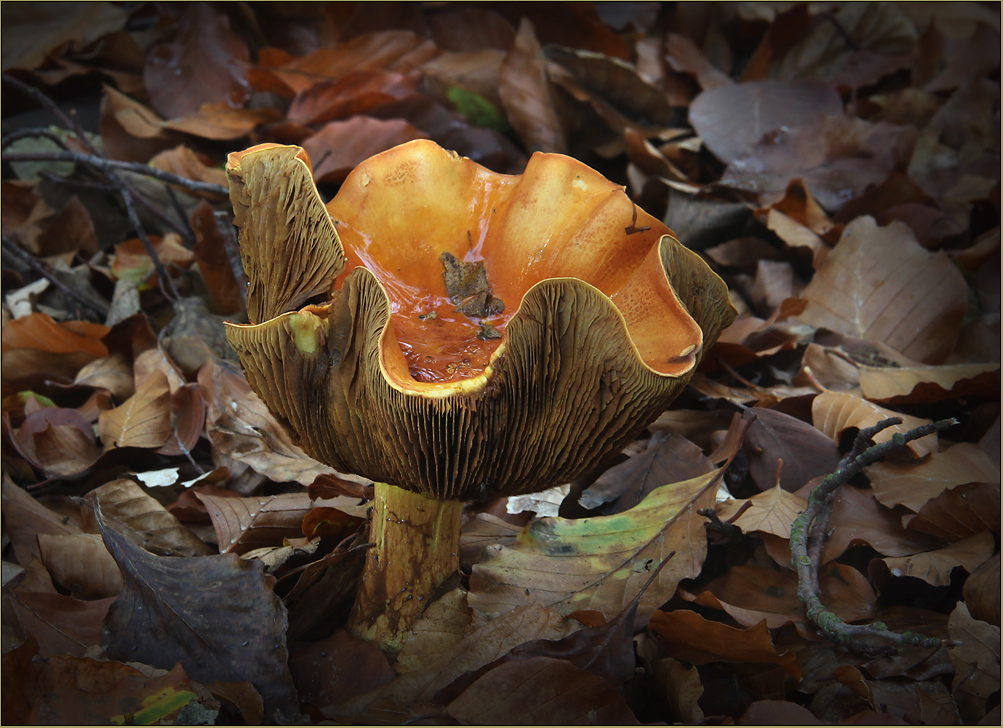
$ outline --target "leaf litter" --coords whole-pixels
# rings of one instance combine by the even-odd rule
[[[3,312],[4,722],[27,723],[352,721],[506,723],[760,722],[993,722],[999,720],[999,259],[998,10],[977,5],[794,4],[561,6],[400,4],[374,18],[344,7],[96,5],[65,12],[27,6],[4,10]],[[394,661],[342,629],[361,571],[370,483],[310,460],[247,385],[221,335],[221,320],[245,321],[242,272],[221,170],[226,152],[265,142],[302,144],[310,153],[326,200],[357,163],[391,145],[428,137],[499,172],[519,174],[533,151],[564,151],[599,169],[706,258],[727,283],[741,316],[708,354],[685,394],[606,467],[554,492],[548,517],[506,500],[468,505],[464,517],[460,574],[425,611]],[[877,435],[881,442],[922,423],[952,416],[960,425],[915,441],[838,489],[818,562],[821,594],[828,608],[852,624],[874,622],[957,642],[949,647],[867,659],[821,639],[804,614],[789,548],[791,524],[860,430],[893,415],[904,422]],[[121,202],[124,189],[137,206],[139,232]],[[147,178],[150,168],[178,175],[170,185]],[[62,114],[34,120],[43,98]],[[138,167],[108,177],[106,161]],[[50,155],[66,150],[82,156],[74,163]],[[161,486],[150,473],[174,472]]]

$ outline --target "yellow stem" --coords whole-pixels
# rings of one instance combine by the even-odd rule
[[[441,583],[459,569],[459,540],[463,502],[434,500],[385,483],[376,483],[369,539],[376,545],[368,551],[360,588],[347,626],[353,633],[377,644],[386,652],[398,652],[407,634]]]

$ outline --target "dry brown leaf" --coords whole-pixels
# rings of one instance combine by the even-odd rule
[[[204,430],[207,409],[201,385],[192,382],[181,387],[171,395],[171,432],[164,445],[157,450],[158,454],[167,455],[190,455],[191,450],[195,447]]]
[[[987,710],[987,701],[992,694],[999,691],[1001,678],[1000,663],[1000,628],[972,618],[965,603],[961,601],[951,614],[949,622],[949,636],[960,644],[949,649],[949,653],[955,672],[952,689],[963,717],[970,722],[981,721]]]
[[[748,499],[730,500],[718,507],[717,511],[720,518],[741,529],[743,533],[759,532],[772,534],[785,539],[790,537],[791,526],[794,520],[807,506],[807,501],[799,496],[785,490],[778,485]],[[750,504],[737,518],[733,518],[746,504]]]
[[[37,537],[41,535],[75,535],[84,533],[74,522],[61,516],[43,505],[23,489],[14,484],[5,471],[2,478],[2,502],[4,526],[9,536],[18,562],[27,569],[33,558],[41,558]]]
[[[157,448],[163,446],[172,433],[171,420],[171,396],[167,377],[161,370],[155,370],[132,397],[114,410],[102,412],[99,418],[99,433],[106,451],[114,447],[134,447]]]
[[[499,85],[499,94],[509,122],[529,151],[536,151],[564,153],[567,149],[564,133],[554,107],[550,94],[545,61],[531,21],[524,17],[520,22],[516,38],[501,67]]]
[[[39,534],[38,539],[42,562],[55,580],[77,597],[85,599],[98,599],[117,596],[124,586],[121,572],[98,534],[81,533],[83,534],[59,535]]]
[[[306,125],[316,125],[360,115],[381,104],[403,98],[415,92],[415,81],[403,74],[377,70],[363,69],[349,72],[335,81],[321,82],[298,94],[289,107],[286,117],[289,122]]]
[[[651,617],[648,629],[660,637],[669,655],[696,664],[705,664],[718,661],[778,664],[790,675],[796,679],[800,679],[801,669],[796,656],[791,652],[780,653],[774,646],[765,620],[747,629],[736,629],[721,623],[707,620],[691,610],[679,609],[669,612],[656,611]]]
[[[894,403],[905,402],[912,404],[937,402],[946,399],[974,396],[1000,397],[1000,366],[994,363],[982,364],[953,364],[925,367],[875,367],[863,365],[859,367],[859,382],[863,394],[868,400]]]
[[[965,602],[970,612],[975,619],[985,621],[998,627],[1000,626],[1000,554],[997,553],[981,565],[965,582],[963,593]]]
[[[920,510],[916,517],[908,521],[909,530],[932,535],[949,542],[955,542],[985,530],[990,530],[996,533],[1000,532],[1000,483],[998,477],[995,482],[970,483],[949,488],[927,502]]]
[[[425,665],[451,651],[454,645],[462,641],[471,627],[472,611],[467,605],[467,594],[463,589],[457,588],[436,599],[421,615],[405,639],[395,665],[398,675],[422,669]]]
[[[429,138],[427,134],[402,119],[381,120],[362,115],[343,121],[334,121],[325,125],[314,135],[302,141],[302,146],[315,163],[314,175],[317,182],[340,182],[361,162],[378,153],[412,140]]]
[[[874,425],[883,420],[894,417],[901,417],[902,424],[892,426],[875,435],[874,442],[880,443],[891,439],[895,433],[903,434],[913,428],[930,423],[931,421],[902,414],[879,406],[848,393],[826,392],[816,397],[812,404],[813,425],[837,442],[844,431],[849,428],[863,429]],[[935,433],[910,442],[905,445],[916,457],[922,457],[937,449],[937,437]]]
[[[165,375],[169,390],[172,394],[185,385],[186,380],[180,369],[171,359],[163,349],[158,346],[147,350],[138,355],[133,364],[136,389],[140,389],[146,385],[149,379],[158,372]]]
[[[225,174],[221,168],[207,165],[189,146],[180,145],[174,148],[161,152],[148,161],[150,166],[168,172],[196,181],[224,186],[227,184]]]
[[[274,496],[237,498],[217,496],[197,493],[197,497],[205,505],[218,537],[220,552],[242,554],[254,549],[283,543],[284,539],[303,537],[304,518],[316,507],[347,509],[350,516],[358,516],[356,505],[359,500],[348,496],[343,496],[328,500],[312,501],[307,493],[290,493]]]
[[[79,474],[91,467],[101,454],[100,447],[95,443],[93,429],[88,419],[74,410],[52,407],[44,407],[27,415],[13,439],[13,443],[22,456],[51,477],[67,477]]]
[[[242,38],[230,29],[227,15],[208,4],[192,4],[184,7],[175,38],[171,43],[154,46],[148,53],[143,76],[153,106],[160,113],[169,118],[182,117],[198,110],[203,103],[221,101],[233,107],[242,106],[251,92],[244,75],[251,56]]]
[[[213,140],[235,140],[248,135],[259,125],[280,120],[282,116],[279,110],[269,107],[255,109],[235,108],[224,102],[206,102],[190,115],[168,120],[163,123],[163,128]],[[209,169],[210,173],[222,170]]]
[[[919,512],[926,503],[947,490],[963,484],[979,482],[1000,482],[1000,471],[980,447],[970,443],[959,443],[941,452],[932,452],[929,457],[918,463],[904,464],[881,462],[868,466],[865,470],[869,478],[877,501],[889,507],[902,504],[914,512]]]
[[[747,432],[743,444],[748,460],[750,473],[757,487],[765,491],[778,484],[785,490],[793,492],[815,477],[827,475],[835,470],[839,461],[839,452],[832,440],[807,423],[782,412],[754,406],[751,410],[756,416]]]
[[[264,48],[259,54],[258,64],[247,73],[248,80],[257,90],[268,90],[290,98],[319,82],[336,80],[346,73],[357,70],[381,70],[404,73],[418,68],[440,52],[432,41],[408,31],[391,30],[364,34],[340,44],[325,47],[301,58],[296,58],[277,48]]]
[[[547,657],[532,657],[503,664],[480,677],[445,708],[447,713],[465,724],[514,724],[569,725],[590,723],[618,725],[640,725],[619,692],[605,680],[564,660]]]
[[[252,391],[244,378],[217,361],[208,361],[199,372],[198,380],[205,390],[207,407],[207,433],[214,446],[224,454],[250,466],[256,471],[278,482],[295,481],[307,487],[320,475],[335,473],[333,469],[310,458],[298,447],[294,445],[285,431],[276,421],[262,401]]]
[[[962,540],[941,549],[899,558],[886,558],[882,560],[894,577],[905,576],[918,578],[934,586],[946,586],[950,584],[952,570],[959,566],[972,573],[994,554],[995,544],[992,534],[987,530],[979,534]]]
[[[829,86],[815,81],[778,81],[770,80],[724,85],[705,91],[695,98],[690,106],[689,120],[705,144],[718,158],[727,163],[751,154],[756,144],[768,133],[783,126],[788,129],[801,126],[826,116],[841,116],[844,108],[837,92]]]
[[[516,608],[492,620],[471,632],[458,642],[451,642],[440,654],[425,653],[423,666],[398,678],[394,682],[340,706],[333,712],[345,717],[359,714],[372,705],[384,701],[400,703],[430,701],[435,694],[468,671],[474,671],[503,656],[515,646],[534,639],[561,639],[581,627],[580,623],[560,616],[536,603]]]
[[[10,603],[23,627],[39,644],[39,656],[43,658],[65,654],[82,657],[89,649],[100,645],[103,621],[111,604],[117,598],[113,596],[100,599],[87,601],[57,593],[38,593],[18,588],[10,592]]]
[[[192,214],[189,221],[196,238],[196,244],[193,250],[202,277],[205,282],[213,312],[219,314],[231,314],[241,311],[245,305],[227,253],[226,245],[212,209],[205,201],[201,201]]]
[[[468,603],[476,610],[489,614],[500,614],[516,606],[536,602],[565,614],[581,609],[598,609],[611,616],[621,611],[635,598],[654,568],[665,559],[671,559],[640,600],[637,617],[640,623],[671,596],[680,580],[699,573],[707,549],[702,520],[695,511],[713,506],[722,468],[706,475],[656,489],[637,506],[620,514],[583,519],[543,518],[530,522],[511,547],[489,548],[488,558],[474,567]]]
[[[941,544],[923,534],[913,532],[902,527],[900,517],[877,502],[870,491],[844,486],[836,492],[828,534],[822,550],[821,563],[825,564],[839,557],[847,548],[866,543],[882,555],[896,557],[908,556],[937,548]]]
[[[705,90],[733,84],[732,79],[713,65],[690,37],[673,33],[668,33],[665,38],[665,57],[667,62],[675,71],[689,74],[695,77],[701,88]]]
[[[966,286],[963,277],[944,253],[931,254],[919,246],[911,230],[902,223],[893,223],[880,229],[872,218],[864,216],[847,225],[839,242],[801,295],[810,302],[801,317],[807,323],[859,338],[880,341],[912,358],[931,363],[943,362],[954,349],[960,325],[967,308]]]
[[[57,354],[83,353],[95,359],[108,356],[108,348],[100,341],[111,329],[102,325],[81,321],[69,321],[58,323],[45,313],[36,313],[6,322],[3,326],[1,350],[5,353],[20,348],[25,348]]]
[[[74,381],[75,385],[107,389],[118,401],[124,401],[134,393],[134,387],[133,368],[121,353],[116,352],[109,356],[94,360],[80,369]]]
[[[148,494],[132,480],[120,479],[109,482],[91,491],[87,496],[99,501],[104,516],[130,528],[134,532],[138,543],[146,550],[159,555],[200,556],[210,555],[214,551],[199,539],[158,501]]]
[[[790,622],[807,627],[808,623],[803,603],[797,598],[798,585],[796,574],[790,570],[767,569],[749,564],[730,568],[725,574],[706,585],[698,596],[680,589],[680,595],[689,601],[724,611],[743,627],[752,627],[765,619],[770,629],[776,629]],[[831,562],[821,569],[819,575],[823,601],[828,609],[845,621],[852,622],[873,618],[876,599],[866,577],[852,567]]]

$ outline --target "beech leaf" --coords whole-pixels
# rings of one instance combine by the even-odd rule
[[[752,410],[757,417],[748,429],[743,445],[748,459],[750,473],[759,488],[765,491],[777,485],[778,473],[780,486],[785,490],[793,492],[815,477],[827,475],[835,470],[840,460],[838,449],[832,439],[810,425],[790,415],[755,406]]]
[[[509,121],[528,150],[561,153],[566,152],[566,141],[550,95],[546,71],[546,62],[534,31],[533,23],[526,17],[520,21],[517,35],[501,67],[499,85],[499,93]]]
[[[115,409],[101,413],[99,420],[100,437],[106,449],[114,447],[135,447],[156,448],[164,445],[172,433],[170,404],[171,398],[167,376],[156,369],[131,398]]]
[[[837,442],[844,431],[849,428],[863,429],[874,425],[883,420],[894,417],[901,417],[902,424],[889,427],[877,434],[873,439],[877,444],[889,440],[896,434],[904,434],[909,430],[932,421],[914,417],[889,410],[847,393],[825,392],[814,399],[812,403],[812,416],[814,426]],[[917,457],[922,457],[936,449],[937,437],[935,433],[907,443],[905,447]]]
[[[941,363],[953,351],[961,323],[967,309],[967,290],[963,277],[944,252],[930,253],[921,247],[910,229],[899,221],[880,228],[872,217],[863,216],[847,225],[839,242],[829,254],[801,295],[810,302],[800,318],[808,323],[859,338],[881,341],[907,356],[927,363]]]
[[[116,523],[104,517],[98,504],[95,512],[103,540],[122,570],[126,585],[107,616],[104,644],[109,655],[119,659],[137,660],[165,668],[180,662],[192,677],[203,682],[250,682],[264,697],[267,718],[278,723],[294,722],[298,715],[298,703],[287,664],[286,610],[272,590],[273,578],[264,574],[264,565],[229,555],[184,558],[155,556],[136,545]]]
[[[447,713],[466,724],[583,725],[587,724],[632,725],[640,724],[618,691],[602,679],[565,661],[547,657],[535,657],[506,663],[483,675],[446,708]]]
[[[489,547],[487,559],[474,566],[468,603],[477,610],[495,615],[519,605],[537,602],[565,615],[580,609],[596,609],[609,614],[620,612],[636,596],[652,571],[674,551],[676,555],[641,599],[637,618],[642,624],[654,610],[671,597],[679,581],[699,574],[707,549],[702,518],[695,513],[698,509],[712,507],[723,468],[705,475],[654,490],[641,504],[620,514],[573,520],[558,518],[537,519],[526,526],[512,547]]]

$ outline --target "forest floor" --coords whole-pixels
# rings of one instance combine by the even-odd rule
[[[1000,724],[1000,11],[989,3],[388,3],[4,3],[2,221],[3,723],[125,724],[397,723],[426,724]],[[543,493],[471,503],[464,508],[459,573],[425,611],[399,654],[390,657],[344,628],[363,565],[372,482],[309,459],[247,384],[222,322],[246,322],[246,282],[223,171],[227,153],[270,141],[304,147],[325,201],[362,160],[412,139],[430,139],[498,173],[520,175],[533,151],[567,153],[624,187],[635,204],[663,221],[726,282],[739,317],[707,352],[685,391],[603,470]],[[874,441],[901,444],[865,467],[846,461]],[[812,505],[810,530],[794,527],[826,475],[831,495]],[[894,438],[935,422],[938,429],[908,442]]]

